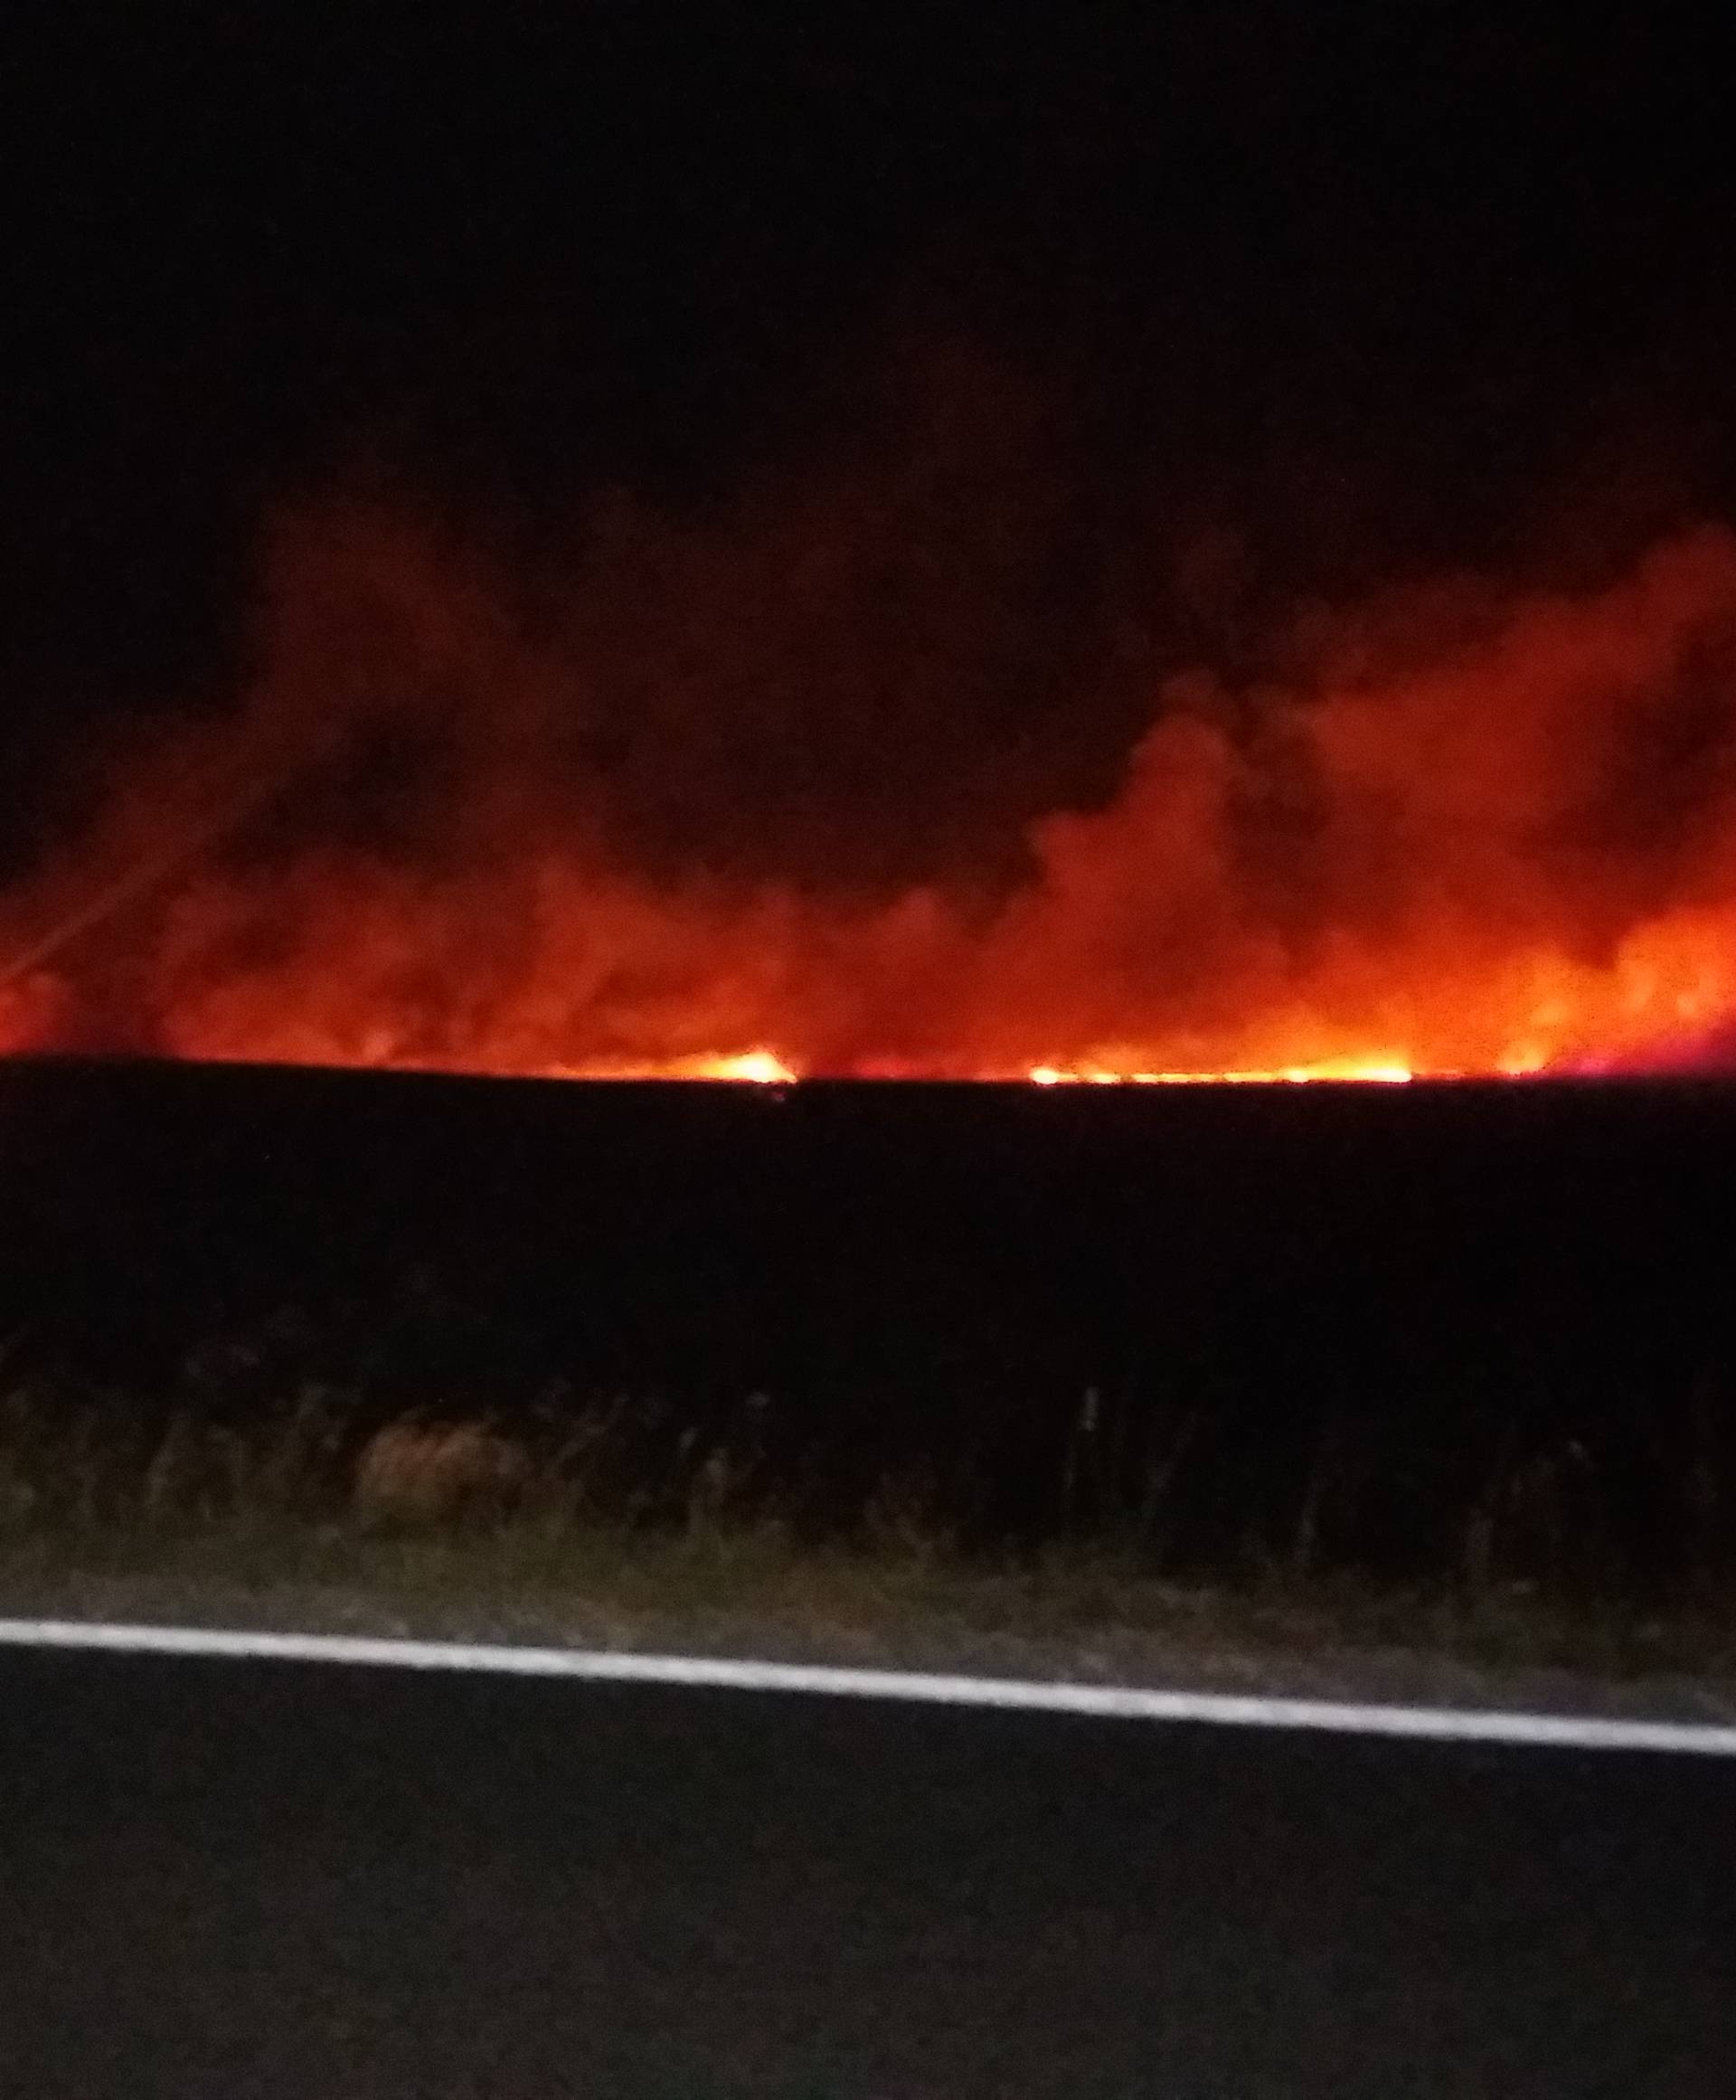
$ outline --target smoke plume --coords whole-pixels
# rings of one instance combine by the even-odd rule
[[[1544,592],[1474,578],[1291,619],[1255,670],[1166,658],[1162,630],[1194,589],[1224,590],[1221,546],[1140,579],[1124,550],[1105,582],[1102,519],[1083,525],[1063,450],[1016,387],[939,388],[914,445],[834,444],[823,465],[673,516],[620,493],[598,499],[559,550],[468,536],[408,499],[349,494],[286,508],[266,534],[250,666],[228,711],[135,729],[84,761],[92,809],[0,903],[0,1046],[529,1073],[1140,1076],[1599,1070],[1713,1060],[1736,1025],[1736,537],[1718,525],[1681,530],[1596,586]]]

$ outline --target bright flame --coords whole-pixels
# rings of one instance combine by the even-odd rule
[[[1036,1084],[1047,1086],[1070,1083],[1162,1085],[1300,1083],[1319,1081],[1357,1083],[1406,1083],[1416,1075],[1402,1063],[1346,1059],[1314,1064],[1262,1069],[1241,1068],[1184,1071],[1108,1070],[1096,1067],[1081,1070],[1047,1065],[1033,1067],[1026,1076]],[[1434,1076],[1461,1076],[1443,1074]]]
[[[770,1051],[758,1050],[717,1060],[712,1068],[697,1075],[719,1080],[769,1084],[793,1083],[797,1075]]]

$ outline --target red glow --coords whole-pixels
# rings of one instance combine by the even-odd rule
[[[1604,1071],[1712,1061],[1736,1027],[1736,539],[1716,529],[1680,537],[1596,593],[1482,598],[1448,633],[1384,608],[1337,622],[1292,682],[1246,705],[1201,678],[1158,687],[1116,794],[1099,809],[1056,810],[1029,827],[1026,876],[990,900],[944,881],[880,892],[642,869],[609,831],[609,780],[560,770],[563,714],[592,672],[577,643],[532,646],[489,593],[400,522],[342,511],[280,545],[261,682],[237,716],[131,753],[92,828],[0,903],[0,1052],[113,1045],[208,1059],[605,1077],[724,1078],[772,1083],[817,1074],[1165,1083]],[[461,787],[409,844],[390,850],[257,805],[371,727],[410,720],[427,732]],[[695,594],[677,574],[667,618]]]

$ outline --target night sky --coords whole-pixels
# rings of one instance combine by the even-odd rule
[[[699,518],[767,477],[910,445],[911,402],[940,466],[932,528],[940,542],[1044,519],[1016,633],[934,736],[934,764],[1019,813],[1117,763],[1150,708],[1102,670],[1132,628],[1142,663],[1245,656],[1282,610],[1463,564],[1524,576],[1593,570],[1679,522],[1725,515],[1731,505],[1736,186],[1722,68],[1672,7],[1530,18],[1420,5],[1181,8],[595,5],[392,9],[231,4],[173,8],[14,5],[0,33],[5,237],[0,765],[14,840],[88,725],[154,709],[217,704],[239,677],[265,520],[331,486],[385,490],[486,546],[532,590],[569,558],[577,521],[622,493],[664,517]]]

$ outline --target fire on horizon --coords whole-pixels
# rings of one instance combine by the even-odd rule
[[[1651,9],[1562,35],[1533,24],[1260,2],[1246,9],[1008,10],[546,9],[547,22],[320,26],[296,11],[222,9],[171,35],[80,36],[51,8],[6,44],[20,218],[0,607],[0,1051],[595,1078],[985,1080],[1103,1086],[1736,1070],[1736,312],[1730,266],[1736,200],[1721,53]]]
[[[516,634],[487,588],[403,517],[340,505],[292,522],[274,547],[258,683],[229,715],[133,740],[107,764],[93,815],[0,899],[0,1052],[129,1051],[183,1058],[580,1077],[1026,1079],[1043,1084],[1407,1079],[1717,1066],[1736,1028],[1736,535],[1711,526],[1665,541],[1602,588],[1552,594],[1482,589],[1452,608],[1364,607],[1335,624],[1286,684],[1247,697],[1203,674],[1165,683],[1107,799],[1049,811],[1024,828],[1022,872],[992,893],[937,878],[877,891],[636,862],[618,778],[573,752],[570,715],[596,686],[646,677],[646,633],[580,643]],[[716,549],[674,544],[645,626],[662,648]],[[749,649],[739,624],[678,638],[725,683]],[[762,605],[761,655],[802,660],[801,612]],[[355,814],[354,752],[395,753]],[[574,587],[618,596],[607,572]]]
[[[54,10],[11,56],[23,214],[0,641],[0,1052],[666,1080],[990,1080],[1052,1085],[1362,1082],[1736,1069],[1736,458],[1730,401],[1736,177],[1716,52],[1649,14],[1561,37],[1529,24],[1260,7],[926,12],[588,10],[464,34],[236,17],[166,38],[67,39]]]

